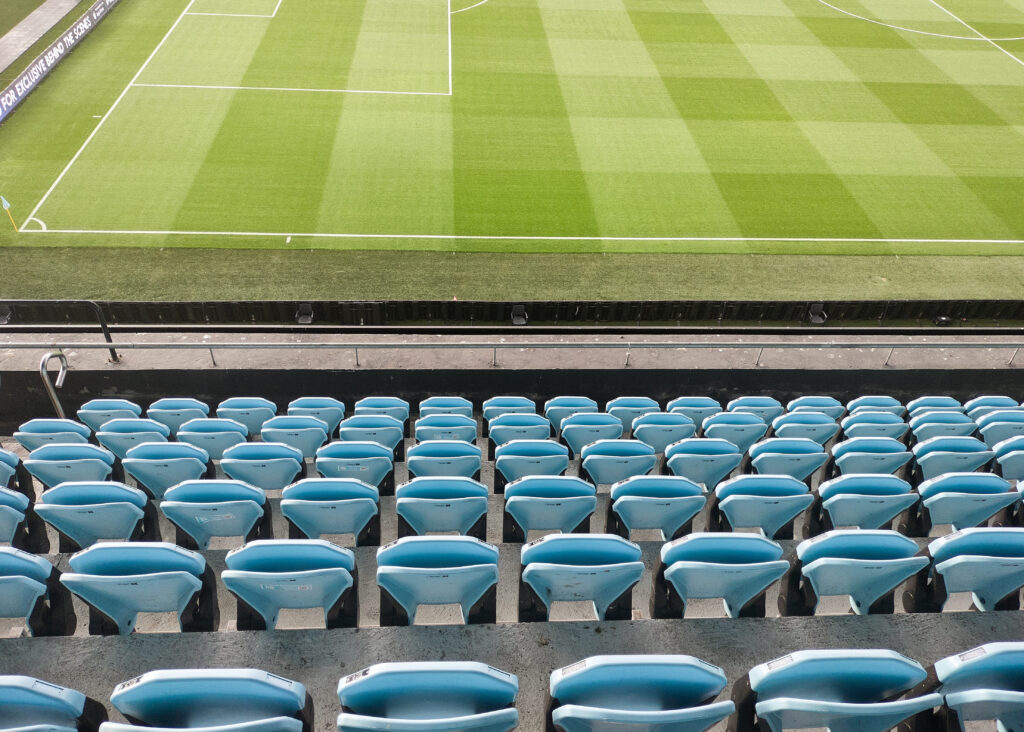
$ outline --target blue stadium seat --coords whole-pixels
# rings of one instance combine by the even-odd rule
[[[182,425],[190,420],[208,418],[210,411],[209,405],[194,398],[162,398],[152,403],[146,411],[147,417],[163,424],[169,428],[172,435],[176,435]]]
[[[920,442],[938,436],[969,436],[974,434],[978,427],[971,418],[961,412],[947,411],[930,412],[926,411],[917,414],[909,419],[909,425],[916,440]]]
[[[842,403],[833,397],[821,395],[810,395],[799,397],[792,400],[786,405],[787,412],[796,413],[807,411],[811,412],[824,413],[834,421],[839,420],[847,410]]]
[[[756,414],[761,420],[767,424],[785,412],[785,408],[776,398],[764,396],[743,396],[732,400],[726,405],[726,411],[735,411]]]
[[[377,582],[380,588],[380,625],[385,626],[414,624],[418,608],[425,605],[460,605],[464,623],[494,623],[496,618],[496,588],[499,576],[498,565],[499,553],[496,547],[469,536],[409,536],[398,540],[380,548],[377,553]]]
[[[930,564],[928,557],[918,555],[918,546],[913,540],[894,531],[878,530],[835,530],[801,542],[797,547],[797,561],[791,568],[780,605],[782,615],[814,615],[821,597],[845,595],[849,598],[850,609],[857,615],[873,613],[894,613],[893,595],[897,587]]]
[[[995,642],[935,661],[934,668],[936,679],[941,685],[938,690],[944,696],[945,708],[939,712],[943,718],[940,729],[966,729],[968,722],[995,721],[1000,732],[1021,729],[1024,724],[1024,679],[1019,671],[1024,665],[1024,642]]]
[[[920,500],[908,482],[892,475],[862,474],[851,474],[838,477],[820,484],[817,492],[820,503],[812,511],[819,510],[811,534],[819,534],[823,530],[842,527],[850,527],[862,529],[881,529]]]
[[[1020,481],[1024,480],[1024,435],[1013,437],[998,443],[993,448],[995,461],[998,465],[998,471],[1006,480],[1018,481],[1018,488]]]
[[[652,398],[644,396],[620,396],[606,402],[605,411],[620,419],[624,432],[628,434],[635,419],[646,414],[660,411],[660,405]]]
[[[376,487],[353,478],[306,478],[286,487],[282,492],[281,511],[289,526],[289,537],[318,539],[325,535],[353,534],[356,546],[377,545],[380,541],[379,493]]]
[[[735,706],[731,700],[713,702],[728,682],[723,670],[691,656],[650,654],[594,656],[552,672],[549,687],[550,704],[549,713],[556,729],[566,732],[593,732],[597,730],[629,730],[633,732],[702,732],[733,713]]]
[[[724,439],[700,438],[688,438],[668,446],[665,453],[667,465],[674,475],[682,476],[702,486],[709,491],[713,490],[718,483],[740,465],[743,456],[736,444]]]
[[[748,475],[741,475],[721,483],[716,487],[709,510],[708,524],[711,531],[726,531],[755,528],[759,530],[768,538],[793,538],[793,521],[815,501],[807,485],[796,477],[782,474]]]
[[[494,483],[495,493],[503,493],[507,483],[529,475],[560,475],[566,471],[569,464],[568,447],[551,440],[513,440],[495,448],[495,470]]]
[[[394,495],[394,477],[393,450],[375,442],[332,442],[317,451],[315,462],[316,470],[326,478],[353,478],[378,488],[381,495]]]
[[[88,547],[102,539],[123,540],[150,538],[155,529],[155,516],[144,491],[116,482],[66,482],[42,493],[35,512],[58,531],[62,540],[61,551],[75,551]]]
[[[279,490],[294,481],[296,477],[305,471],[305,464],[302,452],[295,447],[281,443],[267,442],[241,443],[225,450],[221,462],[222,469],[229,477],[246,482],[265,490]]]
[[[459,415],[472,418],[473,414],[473,406],[471,401],[459,396],[433,396],[421,401],[418,406],[418,413],[421,418],[427,416],[438,414],[448,414]]]
[[[178,529],[177,542],[182,546],[207,550],[212,537],[243,537],[246,541],[257,538],[271,538],[270,506],[262,489],[237,480],[194,480],[181,483],[168,490],[160,506],[161,511]]]
[[[706,494],[699,485],[683,477],[647,475],[630,477],[611,486],[607,517],[607,531],[628,539],[632,530],[661,530],[664,540],[670,540],[689,532],[693,518],[706,504]]]
[[[556,435],[560,435],[561,425],[562,420],[569,416],[582,412],[599,412],[598,406],[596,401],[588,397],[574,396],[559,396],[546,401],[544,405],[544,415],[551,423]]]
[[[111,695],[111,703],[131,723],[123,724],[107,722],[101,725],[100,732],[150,732],[176,730],[198,732],[312,732],[313,722],[312,701],[302,684],[262,671],[250,669],[176,669],[152,671],[118,685]]]
[[[831,452],[835,467],[843,474],[892,474],[908,463],[912,457],[905,444],[896,439],[888,437],[854,437],[837,443],[832,447]]]
[[[807,411],[788,412],[772,421],[773,434],[779,438],[806,438],[823,445],[838,433],[840,427],[831,416],[823,412]]]
[[[34,489],[31,483],[31,479],[20,458],[15,454],[0,447],[0,486],[19,491],[30,497],[34,495]]]
[[[296,448],[302,455],[303,459],[314,457],[318,448],[328,441],[329,429],[327,423],[317,417],[309,416],[275,416],[264,422],[260,434],[263,441],[269,443],[281,443]]]
[[[410,476],[459,476],[478,479],[482,461],[482,449],[476,445],[460,441],[437,440],[420,443],[409,448],[407,462]]]
[[[942,697],[938,692],[910,697],[909,692],[928,675],[917,662],[890,650],[852,650],[830,649],[797,651],[751,669],[747,677],[734,684],[733,698],[737,705],[740,729],[752,729],[754,713],[758,722],[774,732],[790,729],[816,727],[838,731],[883,732],[919,713],[941,705]]]
[[[47,487],[52,487],[67,481],[104,481],[111,475],[116,459],[110,451],[98,446],[86,444],[50,444],[33,450],[24,461],[25,469]]]
[[[140,444],[128,450],[122,462],[125,472],[136,480],[153,498],[160,500],[169,488],[186,480],[193,480],[205,476],[212,477],[213,473],[209,456],[203,449],[187,443],[172,443],[154,442]]]
[[[932,558],[932,568],[918,573],[914,584],[904,596],[904,607],[909,612],[940,612],[951,593],[972,593],[973,607],[983,611],[1020,609],[1019,590],[1024,584],[1024,528],[1014,527],[997,528],[980,527],[966,529],[936,539],[929,544],[927,550]]]
[[[520,587],[519,622],[543,621],[548,619],[552,601],[592,602],[598,619],[615,620],[631,618],[632,587],[640,580],[644,570],[640,546],[614,535],[549,534],[538,540],[524,545],[521,554],[522,573]]]
[[[14,432],[13,436],[18,443],[27,450],[32,451],[44,445],[53,443],[62,444],[87,443],[92,433],[89,427],[69,419],[33,419],[23,424]]]
[[[758,414],[745,412],[722,412],[706,418],[702,426],[704,437],[710,439],[725,439],[737,446],[741,454],[745,454],[753,444],[762,438],[768,432],[768,425]]]
[[[89,698],[77,691],[28,676],[10,675],[0,675],[0,728],[6,732],[96,732],[98,725],[106,719],[106,710],[98,701]]]
[[[638,440],[620,440],[604,439],[585,445],[580,452],[581,461],[580,476],[596,484],[613,484],[630,477],[649,473],[657,464],[657,457],[652,447]]]
[[[864,411],[884,411],[902,417],[907,411],[903,404],[891,396],[877,395],[869,395],[856,398],[847,403],[847,410],[850,415]]]
[[[991,473],[945,473],[940,476],[924,481],[916,489],[921,498],[919,524],[914,532],[926,536],[932,527],[938,525],[952,525],[954,531],[966,528],[985,525],[992,517],[1014,507],[1020,500],[1020,494],[1008,480]],[[996,521],[1003,524],[1008,521]]]
[[[13,547],[0,547],[0,618],[23,619],[30,634],[34,636],[69,635],[75,631],[76,620],[70,596],[59,580],[61,573],[43,557],[34,555]],[[4,699],[0,694],[0,709]]]
[[[617,417],[608,413],[596,412],[580,412],[566,417],[562,420],[560,434],[560,438],[570,449],[573,456],[579,456],[583,448],[590,443],[605,439],[616,439],[622,436],[624,432],[621,420]]]
[[[94,432],[98,431],[103,424],[113,419],[126,418],[136,418],[142,415],[142,407],[131,401],[124,399],[94,399],[84,403],[77,413],[79,420],[91,428]]]
[[[105,422],[96,433],[96,437],[99,444],[114,454],[117,458],[124,459],[128,450],[136,446],[146,443],[167,442],[170,436],[170,429],[165,425],[150,419],[132,418],[130,419],[116,419]]]
[[[403,436],[408,436],[408,422],[410,414],[410,406],[408,402],[396,397],[380,396],[378,397],[368,397],[358,400],[354,406],[354,415],[386,415],[398,420],[406,431]]]
[[[339,424],[345,415],[346,407],[344,403],[332,397],[316,397],[310,396],[296,399],[288,404],[287,411],[288,416],[309,416],[316,417],[328,425],[328,439],[335,434]]]
[[[757,473],[765,475],[788,475],[800,480],[807,480],[828,461],[828,455],[817,441],[806,438],[780,438],[766,439],[752,446],[749,450],[751,464]]]
[[[978,439],[971,437],[954,437],[944,436],[932,438],[916,444],[912,448],[916,463],[921,473],[921,477],[925,480],[950,472],[970,472],[986,466],[994,456],[994,452]]]
[[[786,573],[791,564],[783,559],[783,549],[775,542],[754,534],[694,533],[665,544],[661,550],[661,563],[655,574],[652,601],[652,612],[654,618],[683,618],[689,600],[722,598],[725,612],[730,617],[764,617],[766,613],[765,592]]]
[[[5,487],[0,487],[0,544],[21,545],[19,539],[23,537],[26,530],[24,523],[31,504],[29,497],[19,492],[11,490]]]
[[[425,662],[381,663],[342,679],[337,688],[343,711],[337,722],[339,732],[357,732],[385,730],[396,732],[507,732],[517,727],[519,716],[514,704],[518,693],[518,680],[515,676],[481,663],[437,661]]]
[[[632,437],[649,445],[658,453],[664,453],[668,445],[683,439],[693,437],[696,433],[696,426],[692,420],[681,412],[652,412],[636,418],[632,424]]]
[[[402,461],[405,456],[404,446],[405,424],[397,419],[386,414],[357,414],[345,419],[340,423],[338,432],[340,441],[375,442],[384,446],[393,451],[395,461]]]
[[[417,441],[438,440],[460,440],[468,442],[474,442],[477,434],[477,424],[475,419],[463,415],[438,413],[419,418],[414,422],[414,436]]]
[[[559,531],[563,533],[585,533],[589,531],[590,517],[594,511],[597,503],[595,486],[577,477],[533,475],[521,478],[508,484],[505,488],[505,509],[503,541],[508,543],[525,541],[530,531]]]
[[[205,450],[213,460],[221,460],[225,450],[237,444],[246,442],[249,430],[241,423],[230,419],[210,418],[189,420],[180,427],[176,437],[178,441],[196,446]]]
[[[423,535],[430,533],[456,532],[462,535],[473,536],[482,540],[486,538],[487,488],[476,480],[461,476],[420,476],[396,488],[396,511],[398,518],[398,536]]]
[[[244,425],[249,435],[258,435],[263,423],[275,416],[277,412],[277,405],[272,401],[259,397],[233,397],[223,401],[218,405],[216,413],[219,418],[232,419]]]
[[[134,542],[130,543],[99,543],[73,555],[70,560],[71,571],[60,576],[61,583],[90,606],[89,632],[93,635],[126,635],[133,632],[139,612],[177,612],[182,631],[211,631],[216,629],[218,617],[214,576],[202,555],[168,543],[156,542]]]
[[[666,411],[670,412],[681,413],[690,418],[699,429],[707,417],[722,411],[721,403],[711,398],[704,396],[682,396],[667,402]]]
[[[494,417],[488,424],[489,448],[489,459],[493,459],[495,448],[513,440],[548,440],[551,436],[551,426],[547,419],[541,415],[520,412],[501,414]]]
[[[841,427],[845,438],[870,437],[880,437],[891,438],[899,440],[909,431],[910,427],[901,416],[885,411],[858,410],[857,412],[849,415],[842,420]]]
[[[973,420],[977,422],[979,418],[993,411],[997,411],[1005,409],[1015,409],[1019,408],[1019,402],[1007,396],[983,395],[964,402],[963,406],[966,412]]]
[[[909,417],[929,411],[946,410],[961,411],[965,411],[961,403],[953,397],[941,395],[927,395],[911,400],[906,404]]]
[[[1024,435],[1024,409],[1017,408],[1012,410],[996,410],[977,418],[977,424],[981,435],[986,444],[993,447],[997,444],[1013,437]]]
[[[489,422],[501,414],[518,413],[536,414],[536,404],[533,400],[520,396],[495,396],[484,401],[482,405],[482,414],[485,422]]]
[[[276,630],[281,609],[323,609],[325,628],[355,627],[358,619],[357,576],[354,554],[349,550],[320,539],[256,540],[228,553],[226,557],[227,568],[221,574],[222,583],[237,599],[237,630]]]

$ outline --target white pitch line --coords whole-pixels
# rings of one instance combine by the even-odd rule
[[[454,11],[450,11],[450,14],[455,14],[467,11],[475,8],[485,4],[489,0],[481,0],[475,4],[465,8],[458,10]]]
[[[1024,66],[1024,60],[1023,60],[1001,46],[992,39],[983,34],[971,25],[934,0],[929,0],[934,6],[938,8],[968,29],[989,43],[1014,61],[1019,65]]]
[[[160,84],[152,83],[138,83],[132,85],[137,88],[164,88],[197,89],[228,90],[236,91],[241,90],[287,92],[322,93],[373,94],[419,96],[451,96],[451,92],[429,92],[382,90],[344,89],[296,88],[267,87],[217,85]]]
[[[195,16],[218,17],[258,18],[271,19],[276,15],[238,14],[202,12],[191,12],[186,15]]]
[[[30,213],[25,223],[27,224],[35,215],[99,131],[135,82],[143,72],[197,0],[189,0],[188,4],[171,27],[136,73],[122,91],[113,104],[86,139],[82,145]]]
[[[819,3],[837,12],[859,20],[896,30],[928,36],[975,42],[993,41],[1006,42],[1024,40],[1024,37],[996,38],[991,38],[972,36],[959,36],[930,32],[891,24],[878,20],[859,15],[831,4],[825,0],[818,0]]]
[[[448,94],[450,97],[453,93],[453,80],[452,41],[451,0],[448,0],[447,5],[448,12],[447,16],[448,38]]]

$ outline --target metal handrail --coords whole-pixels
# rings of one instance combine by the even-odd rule
[[[65,414],[55,388],[62,388],[69,369],[67,357],[62,350],[46,352],[41,359],[39,369],[45,388],[59,418],[64,419]],[[49,362],[55,358],[60,360],[60,368],[55,383],[51,382],[48,367]]]
[[[97,302],[89,300],[63,300],[62,303],[73,305],[78,304],[87,306],[93,311],[106,343],[113,344],[112,335],[104,311]],[[39,305],[52,303],[54,301],[42,300],[23,300],[1,300],[0,304],[10,307]],[[113,345],[104,346],[110,353],[111,362],[118,363],[119,357]]]

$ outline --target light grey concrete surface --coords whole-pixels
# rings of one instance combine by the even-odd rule
[[[59,21],[78,4],[79,0],[47,0],[17,25],[0,38],[0,71],[4,71],[32,46]]]

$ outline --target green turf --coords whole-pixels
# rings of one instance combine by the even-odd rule
[[[32,12],[44,2],[44,0],[4,0],[3,5],[3,11],[0,15],[0,38],[15,26],[23,20]]]

